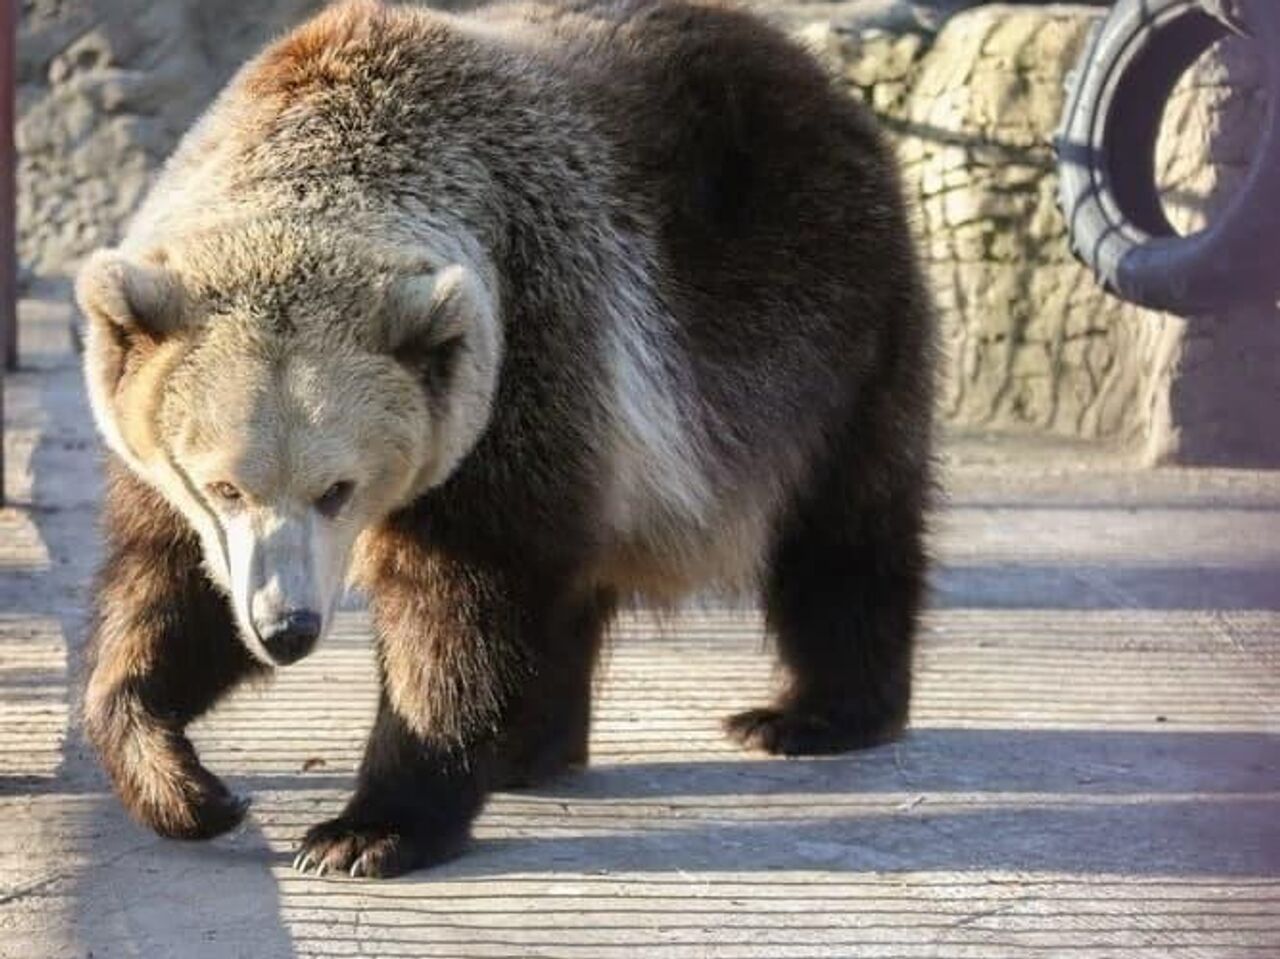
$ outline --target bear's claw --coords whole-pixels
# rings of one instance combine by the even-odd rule
[[[353,878],[390,878],[420,867],[439,863],[458,855],[465,846],[466,835],[453,840],[438,839],[425,841],[412,837],[408,831],[392,823],[358,823],[344,816],[314,826],[306,835],[293,863],[293,868],[302,873],[321,877],[331,874],[344,874]]]

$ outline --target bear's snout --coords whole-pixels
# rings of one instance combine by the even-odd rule
[[[278,665],[289,665],[305,657],[314,647],[322,629],[322,616],[313,610],[295,610],[288,613],[270,628],[262,631],[262,642],[267,652]]]

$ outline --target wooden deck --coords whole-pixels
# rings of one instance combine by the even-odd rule
[[[0,958],[466,956],[692,959],[1061,957],[1273,957],[1280,945],[1280,475],[1229,471],[1127,472],[1108,459],[1054,446],[951,446],[948,505],[937,518],[938,579],[921,646],[912,730],[901,743],[859,755],[822,760],[774,760],[735,751],[718,731],[723,714],[761,702],[771,688],[771,663],[756,612],[708,607],[659,623],[637,613],[620,623],[601,677],[590,770],[544,790],[497,795],[479,822],[474,850],[455,864],[388,883],[301,877],[288,864],[302,830],[336,811],[350,785],[375,693],[366,617],[351,611],[322,650],[266,687],[237,697],[196,731],[207,764],[255,799],[252,819],[237,833],[203,846],[163,842],[124,819],[74,726],[83,589],[94,556],[95,445],[74,362],[65,349],[60,308],[26,304],[23,337],[30,368],[6,382],[11,507],[0,514]]]

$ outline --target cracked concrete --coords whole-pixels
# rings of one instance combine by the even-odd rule
[[[790,762],[737,753],[719,733],[719,717],[767,696],[772,678],[757,612],[707,606],[658,623],[639,613],[621,622],[605,662],[596,711],[591,770],[540,790],[498,795],[479,822],[474,850],[452,865],[385,884],[300,877],[288,865],[304,828],[336,811],[350,785],[375,693],[366,617],[349,611],[326,647],[266,687],[236,697],[195,731],[205,761],[255,802],[248,824],[229,836],[199,846],[159,840],[127,821],[85,748],[75,724],[82,604],[95,553],[96,441],[66,335],[66,307],[27,300],[22,310],[25,370],[6,382],[10,507],[0,513],[0,950],[3,959],[393,956],[716,957],[720,959],[1071,956],[1266,957],[1280,949],[1280,473],[1233,470],[1133,470],[1120,454],[1049,440],[951,436],[945,449],[946,503],[934,520],[939,567],[917,664],[918,690],[911,731],[899,744],[853,756]]]

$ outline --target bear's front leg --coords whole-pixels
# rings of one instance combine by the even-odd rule
[[[471,823],[483,804],[486,789],[483,780],[487,759],[484,745],[449,746],[412,729],[389,700],[384,690],[359,774],[356,792],[340,816],[309,829],[293,862],[296,869],[321,875],[333,873],[361,877],[389,877],[453,858],[464,849],[469,839]]]
[[[572,684],[582,694],[544,699],[545,678],[594,655],[600,617],[587,616],[566,600],[565,579],[421,548],[409,532],[386,532],[361,576],[372,597],[382,688],[377,717],[358,776],[357,790],[340,817],[309,830],[294,863],[302,871],[383,878],[446,860],[462,852],[488,792],[510,781],[542,747],[556,744],[560,725],[574,726],[575,740],[564,747],[565,764],[585,757],[586,718],[579,721],[590,680]],[[565,641],[582,649],[564,649]]]
[[[107,539],[105,558],[98,575],[88,650],[90,661],[84,704],[85,731],[102,760],[124,805],[135,818],[166,837],[195,839],[215,836],[238,824],[247,805],[201,764],[183,730],[240,680],[262,669],[238,639],[228,603],[202,572],[199,543],[183,519],[113,458],[110,462],[103,523]]]

